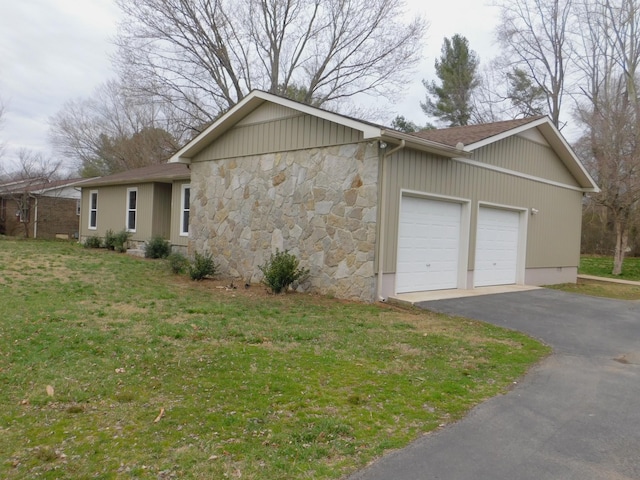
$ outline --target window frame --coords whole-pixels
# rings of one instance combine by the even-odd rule
[[[137,229],[137,218],[138,196],[138,187],[131,187],[127,188],[126,195],[126,206],[125,221],[126,231],[132,233],[136,233]],[[135,204],[134,208],[131,208],[131,193],[135,193]],[[133,228],[131,228],[130,223],[130,216],[133,212]]]
[[[181,186],[180,209],[180,228],[179,235],[184,237],[189,235],[190,213],[191,184],[184,184]],[[188,205],[185,201],[187,188],[189,191],[189,201]],[[187,218],[186,231],[185,229],[185,212],[188,216]]]
[[[91,190],[89,193],[89,198],[88,221],[88,230],[97,230],[97,226],[98,202],[98,190]],[[95,206],[93,201],[95,195]],[[91,223],[93,219],[93,224]]]

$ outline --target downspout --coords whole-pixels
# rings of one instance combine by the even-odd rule
[[[35,239],[37,238],[38,218],[38,201],[39,197],[35,197],[34,218],[34,223],[33,238]]]
[[[381,170],[380,174],[381,178],[380,201],[380,217],[379,226],[378,249],[378,270],[377,293],[377,300],[383,302],[387,300],[382,296],[383,286],[384,255],[386,222],[386,203],[387,205],[386,171],[385,167],[387,159],[400,150],[404,149],[406,144],[405,140],[401,140],[399,145],[382,155],[381,162]]]

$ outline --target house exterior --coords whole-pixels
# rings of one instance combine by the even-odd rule
[[[301,289],[371,302],[407,292],[443,289],[463,289],[502,284],[551,284],[575,281],[579,259],[582,195],[599,190],[570,147],[547,117],[541,117],[407,134],[305,105],[256,90],[170,158],[171,164],[187,164],[190,170],[189,236],[185,239],[190,251],[210,251],[225,274],[255,282],[261,278],[259,268],[276,249],[290,249],[311,272]],[[173,223],[185,213],[183,208],[173,212]],[[124,203],[116,210],[123,216]]]
[[[28,178],[30,179],[6,180],[0,183],[0,234],[23,237],[49,239],[56,238],[70,239],[78,237],[79,218],[80,186],[85,179],[74,179],[50,181],[39,178]]]
[[[80,241],[84,242],[87,238],[95,236],[102,238],[109,229],[116,233],[125,229],[131,234],[131,243],[141,245],[156,235],[168,239],[175,248],[186,251],[189,231],[189,194],[190,172],[188,166],[181,164],[159,164],[127,171],[86,181],[82,186],[82,198],[80,206]]]

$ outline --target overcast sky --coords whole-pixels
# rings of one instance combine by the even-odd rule
[[[89,96],[98,85],[114,76],[109,56],[114,50],[110,40],[115,36],[119,12],[112,0],[2,0],[0,4],[0,97],[5,103],[5,117],[0,136],[8,145],[10,154],[23,147],[50,153],[51,148],[48,142],[48,121],[69,99]],[[413,82],[407,86],[403,101],[396,105],[394,114],[400,114],[417,123],[425,123],[427,119],[420,110],[419,102],[424,99],[425,91],[420,79],[433,77],[433,62],[439,55],[443,38],[459,33],[467,37],[471,47],[479,54],[481,61],[488,62],[493,55],[493,30],[497,21],[497,8],[486,6],[482,0],[406,0],[410,11],[424,15],[430,23],[424,51],[424,60]]]

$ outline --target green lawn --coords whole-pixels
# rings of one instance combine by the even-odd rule
[[[619,284],[608,282],[601,282],[589,280],[580,280],[575,284],[567,284],[555,285],[548,287],[572,293],[577,293],[594,296],[627,300],[640,300],[640,286]],[[613,261],[613,257],[590,255],[583,255],[581,258],[579,273],[601,277],[618,278],[628,280],[640,281],[640,258],[631,257],[625,258],[624,262],[622,275],[618,276],[612,275]]]
[[[417,437],[463,416],[472,406],[505,390],[550,349],[523,335],[468,320],[414,310],[359,304],[300,294],[269,296],[257,284],[246,290],[227,290],[214,281],[196,282],[170,275],[164,263],[63,243],[0,239],[0,405],[0,479],[151,478],[336,479],[361,467],[390,449],[402,447]]]
[[[583,255],[581,258],[579,273],[583,274],[622,279],[640,281],[640,257],[625,257],[623,265],[623,270],[621,275],[617,276],[612,275],[613,263],[613,257],[609,256]]]

